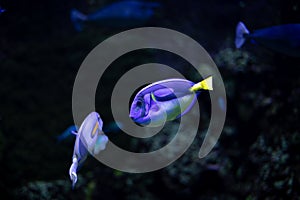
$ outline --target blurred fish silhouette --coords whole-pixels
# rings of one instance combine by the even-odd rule
[[[91,112],[85,119],[81,125],[77,133],[73,154],[72,160],[72,164],[69,170],[70,180],[71,178],[72,183],[72,187],[74,188],[77,181],[77,168],[80,167],[87,157],[89,151],[92,155],[97,155],[100,151],[105,149],[108,139],[106,135],[102,132],[103,122],[101,119],[99,114],[95,112]]]
[[[123,125],[121,122],[113,122],[115,121],[108,123],[109,124],[105,127],[103,129],[104,132],[114,133],[118,132]]]
[[[212,83],[212,75],[204,80],[196,84],[190,81],[183,79],[168,79],[161,81],[156,82],[144,88],[138,92],[133,101],[131,105],[130,112],[130,116],[134,122],[140,125],[144,126],[155,127],[163,125],[167,121],[171,121],[180,117],[187,113],[193,106],[197,100],[197,96],[201,90],[213,90]]]
[[[0,5],[0,14],[1,14],[7,10],[3,9]]]
[[[67,138],[71,135],[77,135],[77,127],[76,125],[72,125],[70,126],[62,133],[56,137],[57,141],[57,142],[61,142],[61,141],[66,139]]]
[[[86,15],[82,13],[75,9],[71,9],[71,21],[73,22],[74,26],[77,31],[82,31],[84,22],[95,22],[100,25],[112,27],[129,27],[141,25],[151,18],[154,14],[154,9],[160,6],[160,4],[155,2],[147,2],[132,0],[126,1],[121,1],[107,6],[99,10],[94,13]]]
[[[253,31],[251,34],[246,27],[242,22],[239,22],[236,28],[236,35],[235,42],[236,48],[240,48],[247,39],[252,40],[268,48],[281,53],[291,56],[300,57],[300,24],[289,24],[270,27]]]

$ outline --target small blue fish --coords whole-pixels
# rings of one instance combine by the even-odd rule
[[[196,84],[190,81],[183,79],[169,79],[153,83],[139,91],[132,102],[129,115],[135,123],[144,126],[155,127],[163,125],[165,121],[170,121],[180,117],[187,113],[193,106],[197,100],[197,96],[201,90],[213,90],[212,83],[212,78],[211,76]]]
[[[268,48],[273,50],[287,55],[296,57],[300,57],[300,24],[289,24],[277,26],[256,30],[250,33],[246,27],[242,22],[239,22],[236,28],[236,33],[235,44],[236,48],[240,48],[244,43],[248,39],[252,40]]]
[[[123,124],[120,122],[110,122],[106,127],[104,126],[103,130],[104,132],[115,133],[119,131],[120,131],[121,127],[122,129]]]
[[[56,137],[57,141],[57,142],[61,142],[61,141],[66,139],[67,138],[71,135],[75,135],[78,133],[76,133],[78,128],[77,127],[76,125],[72,125],[70,126],[62,133]]]
[[[0,14],[1,14],[6,11],[6,10],[1,7],[0,8]]]
[[[114,27],[126,27],[131,26],[129,27],[135,26],[142,25],[154,15],[154,9],[160,6],[160,3],[150,2],[145,2],[133,0],[129,0],[127,1],[122,1],[114,3],[99,10],[94,13],[86,15],[82,13],[75,9],[71,9],[71,21],[73,22],[74,26],[77,31],[82,31],[83,22],[96,22],[101,25],[105,26]]]
[[[100,151],[104,150],[108,141],[108,139],[106,135],[102,132],[103,122],[100,117],[100,115],[96,112],[91,112],[85,119],[81,125],[77,133],[73,154],[72,160],[72,164],[69,170],[70,180],[71,178],[72,184],[73,189],[77,181],[77,168],[82,165],[82,164],[85,160],[87,158],[88,152],[90,152],[94,155],[98,154]]]

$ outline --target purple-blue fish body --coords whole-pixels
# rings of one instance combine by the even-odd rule
[[[75,142],[72,160],[72,164],[69,170],[69,172],[70,178],[72,182],[72,186],[74,187],[77,181],[77,168],[82,165],[82,164],[85,160],[87,157],[89,152],[94,155],[98,154],[101,150],[104,150],[108,141],[108,139],[106,135],[102,132],[103,122],[101,119],[99,114],[95,112],[91,112],[85,119],[78,130]]]
[[[130,116],[134,122],[140,125],[144,126],[155,127],[163,125],[167,121],[171,121],[176,119],[182,116],[191,110],[197,99],[197,96],[200,92],[200,90],[212,90],[212,77],[210,77],[196,84],[188,80],[182,79],[169,79],[161,81],[156,82],[142,89],[135,97],[131,105],[130,112]]]
[[[114,27],[129,27],[140,25],[144,23],[151,18],[154,14],[154,9],[160,6],[160,3],[150,2],[146,2],[134,0],[129,0],[125,1],[122,1],[114,3],[103,8],[93,13],[86,15],[75,9],[71,9],[71,19],[73,23],[76,30],[81,32],[82,26],[84,22],[95,22],[103,26]]]
[[[239,22],[236,28],[236,33],[235,44],[238,49],[243,45],[246,40],[250,40],[260,44],[274,51],[288,55],[296,57],[300,57],[300,24],[287,24],[275,26],[270,27],[257,30],[250,32],[242,22]]]

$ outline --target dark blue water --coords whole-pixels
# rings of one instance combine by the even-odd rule
[[[88,24],[82,32],[76,32],[69,17],[71,8],[75,8],[85,13],[91,13],[113,1],[84,0],[76,1],[63,0],[41,1],[0,1],[0,6],[7,10],[0,15],[0,168],[0,199],[183,199],[279,199],[296,199],[299,195],[299,152],[298,147],[300,143],[299,128],[299,118],[300,82],[298,76],[300,64],[299,58],[291,57],[248,42],[239,50],[234,48],[235,26],[240,21],[245,22],[250,31],[271,26],[290,23],[300,23],[300,3],[291,1],[216,1],[159,1],[163,6],[156,11],[154,17],[139,27],[146,26],[164,27],[179,31],[193,38],[207,50],[218,66],[226,87],[227,97],[227,116],[225,126],[217,147],[211,153],[209,157],[199,160],[193,157],[195,150],[190,149],[177,161],[167,168],[146,174],[132,174],[119,172],[101,164],[92,157],[87,160],[80,171],[80,181],[75,190],[71,190],[71,184],[68,173],[73,152],[74,138],[68,138],[60,143],[56,143],[56,136],[73,124],[72,111],[72,88],[78,70],[83,60],[94,47],[107,38],[131,27],[112,27]],[[113,121],[111,112],[105,102],[109,102],[114,83],[133,66],[154,61],[169,65],[183,73],[193,81],[195,72],[187,61],[169,52],[151,50],[147,51],[139,50],[122,56],[112,64],[102,81],[105,87],[96,94],[96,110],[101,113],[104,122]],[[117,144],[136,151],[147,151],[154,147],[151,140],[135,146],[128,145],[129,136],[120,131],[109,136]],[[208,95],[201,98],[201,121],[199,132],[206,131],[210,116],[209,99]],[[194,144],[197,148],[202,139],[199,135]],[[165,131],[166,138],[172,138],[172,132]],[[162,136],[156,136],[154,140],[161,140]]]

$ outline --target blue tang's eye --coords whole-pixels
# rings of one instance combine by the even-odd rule
[[[141,101],[137,101],[136,106],[140,108],[142,107],[143,103]]]

